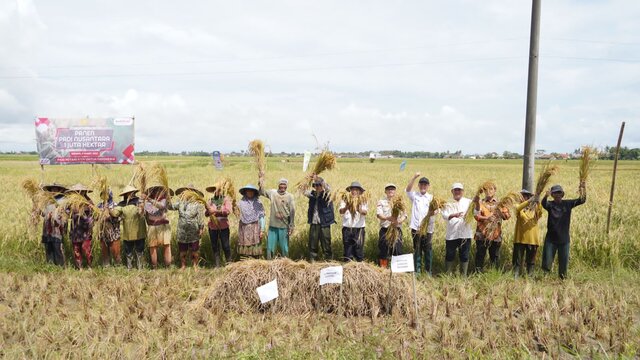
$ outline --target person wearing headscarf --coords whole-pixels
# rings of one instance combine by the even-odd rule
[[[69,194],[74,193],[79,194],[87,201],[76,209],[69,209],[70,213],[70,224],[69,237],[72,245],[75,266],[78,270],[83,268],[83,256],[86,261],[86,266],[90,269],[92,262],[92,249],[93,227],[94,223],[92,202],[87,194],[93,191],[81,184],[76,184],[65,193]]]
[[[121,264],[120,221],[118,217],[111,216],[110,212],[116,205],[113,199],[113,193],[109,188],[108,193],[108,198],[106,202],[99,202],[98,207],[101,211],[101,216],[105,217],[102,221],[102,229],[100,229],[99,236],[101,246],[102,258],[102,265],[106,267],[111,265],[111,261],[115,265]]]
[[[242,195],[242,199],[238,202],[238,206],[240,213],[238,235],[237,252],[240,257],[260,257],[262,254],[262,248],[261,244],[264,237],[265,223],[265,210],[263,204],[259,201],[258,194],[258,189],[253,185],[249,184],[238,190]]]
[[[43,186],[43,190],[49,193],[53,196],[54,201],[48,204],[40,211],[43,221],[42,242],[44,246],[47,262],[60,266],[65,266],[65,258],[63,248],[63,239],[67,226],[67,215],[64,209],[64,193],[67,189],[62,185],[55,183],[49,185]]]
[[[187,252],[191,252],[192,263],[193,269],[197,271],[199,259],[200,241],[204,228],[204,213],[205,209],[203,205],[195,200],[181,199],[179,195],[186,191],[193,191],[203,198],[203,193],[195,188],[193,183],[176,190],[176,195],[169,204],[168,210],[178,211],[177,240],[182,271],[186,268],[186,264]]]

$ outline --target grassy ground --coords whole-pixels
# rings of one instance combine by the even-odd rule
[[[43,265],[43,251],[39,241],[39,230],[27,227],[29,203],[18,187],[26,177],[41,178],[40,168],[31,157],[0,157],[0,181],[5,187],[0,203],[0,351],[3,358],[115,357],[120,358],[233,357],[252,358],[412,358],[473,357],[496,358],[568,357],[576,354],[585,357],[640,357],[640,279],[636,273],[640,265],[640,205],[635,201],[640,195],[636,182],[640,173],[639,162],[621,162],[610,236],[604,233],[612,162],[600,162],[588,185],[588,203],[573,211],[570,279],[563,282],[539,273],[532,279],[513,280],[508,272],[514,221],[505,222],[505,241],[500,253],[507,272],[492,271],[466,279],[446,277],[419,278],[417,291],[419,306],[418,328],[412,328],[410,319],[394,315],[377,318],[346,318],[330,314],[315,313],[298,316],[264,313],[247,314],[217,313],[200,305],[224,271],[206,268],[196,273],[171,270],[128,272],[121,268],[99,268],[99,245],[94,243],[94,270],[82,272]],[[408,160],[407,171],[399,172],[399,158],[369,164],[367,159],[339,159],[339,169],[324,176],[333,187],[343,187],[357,179],[377,198],[382,195],[384,182],[394,182],[403,188],[413,172],[420,171],[431,179],[433,193],[446,198],[451,182],[462,181],[470,191],[485,180],[494,178],[501,194],[520,188],[521,162],[515,161]],[[214,182],[222,174],[231,176],[238,186],[255,180],[255,173],[247,159],[228,159],[223,172],[214,172],[208,158],[169,157],[140,160],[160,160],[166,165],[172,186],[178,187],[190,182],[201,188]],[[89,166],[46,167],[43,180],[71,184],[79,181],[89,184],[93,173]],[[301,159],[275,159],[268,160],[268,183],[273,186],[282,175],[294,182],[302,177]],[[564,185],[570,198],[577,188],[577,162],[560,162],[561,172],[555,181]],[[131,167],[98,168],[117,193],[131,178]],[[306,257],[306,229],[304,216],[300,216],[291,243],[291,257]],[[437,274],[443,270],[444,222],[438,221],[434,238],[434,263]],[[373,215],[367,218],[366,258],[373,261],[377,256],[377,224]],[[211,252],[207,235],[202,240],[204,267],[210,266]],[[333,226],[334,254],[342,253],[338,226]],[[306,202],[298,196],[297,213],[306,215]],[[232,242],[235,238],[236,218],[232,218]],[[411,251],[411,244],[405,241],[405,251]],[[546,218],[540,224],[544,234]]]

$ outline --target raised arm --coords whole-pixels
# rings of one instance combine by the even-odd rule
[[[411,192],[417,178],[420,177],[421,173],[420,172],[416,172],[412,178],[411,178],[406,187],[405,192],[409,193]]]

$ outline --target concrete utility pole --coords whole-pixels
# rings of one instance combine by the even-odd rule
[[[540,14],[541,0],[532,0],[532,10],[530,40],[528,79],[526,113],[524,152],[523,171],[523,180],[522,182],[523,188],[533,191],[535,166],[535,145],[536,123],[537,95],[539,44],[540,22]]]

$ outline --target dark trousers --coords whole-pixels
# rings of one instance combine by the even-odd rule
[[[220,246],[221,246],[224,253],[225,258],[225,262],[231,262],[230,236],[230,228],[216,230],[208,229],[214,258],[217,262],[219,258]]]
[[[413,237],[414,258],[415,268],[417,273],[421,273],[422,269],[422,259],[424,259],[425,273],[432,274],[432,233],[428,233],[421,237],[417,230],[411,229],[412,239]]]
[[[139,239],[137,240],[127,240],[123,241],[124,248],[127,268],[131,269],[133,265],[134,253],[135,249],[135,253],[136,265],[138,269],[142,269],[143,265],[143,260],[145,245],[145,239]]]
[[[345,261],[353,261],[362,262],[364,257],[364,244],[365,228],[355,228],[343,227],[342,231],[344,250],[344,257]]]
[[[65,262],[63,250],[62,243],[61,241],[48,241],[43,243],[45,250],[46,258],[47,262],[49,262],[59,266],[64,266],[64,262]]]
[[[488,249],[490,264],[497,268],[499,265],[499,252],[501,245],[502,241],[476,240],[476,244],[475,265],[476,271],[482,271],[484,267],[484,261]]]
[[[513,252],[513,268],[516,273],[520,273],[522,268],[522,263],[523,257],[525,260],[528,274],[532,274],[536,256],[538,246],[536,245],[514,243]]]
[[[570,243],[560,244],[554,243],[549,241],[545,241],[543,248],[542,269],[547,272],[550,272],[557,251],[558,257],[558,271],[560,279],[564,279],[566,278],[569,259],[569,247]]]
[[[379,253],[379,259],[388,259],[392,256],[402,255],[402,236],[403,238],[402,230],[398,227],[398,237],[393,247],[390,247],[386,235],[389,229],[382,227],[379,231],[379,239],[378,243]]]
[[[445,261],[450,262],[455,260],[456,251],[460,252],[459,253],[459,259],[461,263],[469,262],[469,255],[471,244],[471,239],[459,239],[445,240],[446,248],[446,252]]]
[[[319,224],[311,224],[309,231],[309,246],[310,256],[311,260],[317,260],[319,252],[318,245],[319,241],[323,252],[325,260],[332,260],[331,235],[330,226],[324,226],[324,227]]]

